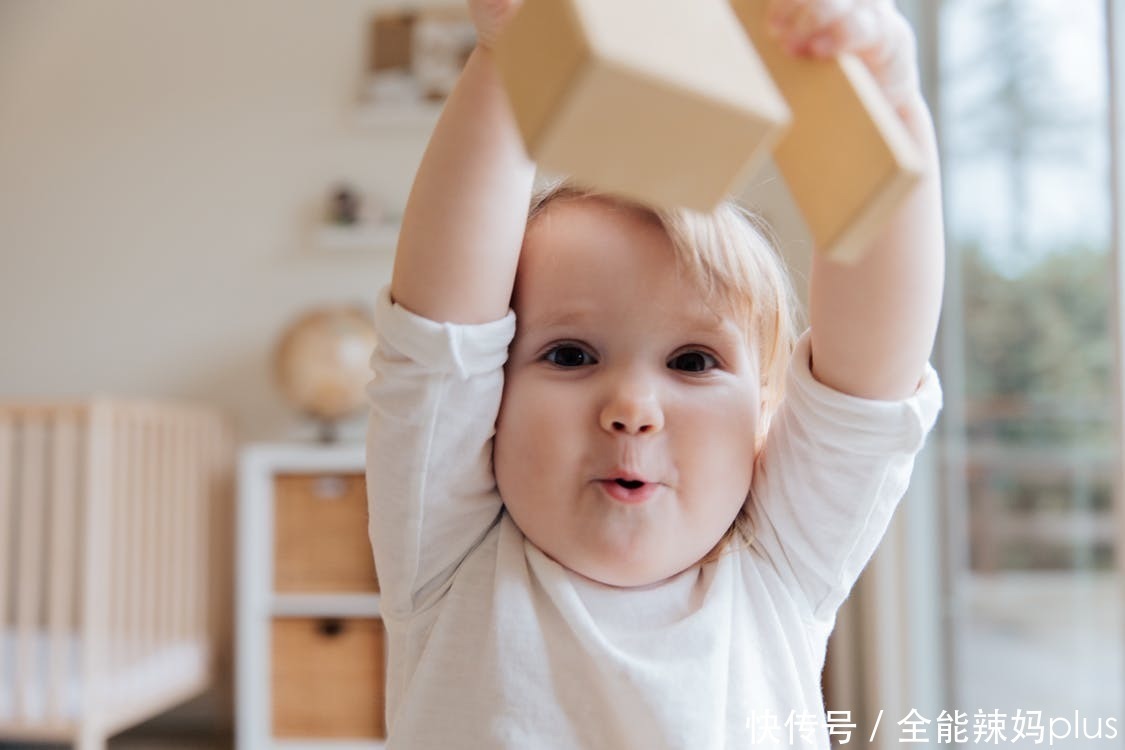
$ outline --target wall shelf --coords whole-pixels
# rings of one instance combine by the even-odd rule
[[[359,124],[365,127],[385,129],[405,129],[428,134],[436,124],[444,103],[420,102],[380,102],[364,101],[359,104],[356,111],[356,119]]]
[[[305,617],[381,617],[379,596],[372,594],[273,594],[270,612],[276,616]]]
[[[397,244],[399,229],[398,223],[343,225],[323,225],[317,229],[314,238],[317,249],[323,254],[331,254],[364,251],[393,252]]]

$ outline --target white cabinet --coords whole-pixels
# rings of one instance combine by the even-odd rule
[[[368,539],[363,445],[357,443],[333,446],[262,444],[247,446],[240,457],[239,491],[237,635],[237,750],[263,750],[267,748],[336,748],[353,750],[381,748],[384,735],[385,639],[379,607],[378,586]]]

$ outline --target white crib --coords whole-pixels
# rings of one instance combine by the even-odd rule
[[[213,678],[216,633],[221,631],[222,613],[216,611],[216,563],[228,555],[216,538],[214,519],[229,506],[234,452],[232,435],[225,419],[213,409],[179,404],[97,398],[76,403],[0,404],[0,740],[68,742],[83,750],[101,750],[108,736],[147,719],[205,690]]]

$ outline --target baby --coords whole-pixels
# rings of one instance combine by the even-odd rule
[[[796,55],[857,54],[868,64],[927,158],[927,176],[857,266],[844,267],[813,258],[808,331],[798,339],[787,276],[760,223],[730,202],[709,214],[657,210],[562,183],[532,197],[533,174],[498,79],[489,47],[515,6],[507,0],[469,0],[480,39],[448,101],[420,166],[405,214],[391,286],[378,297],[367,465],[370,523],[388,638],[387,722],[390,748],[635,748],[829,747],[819,678],[836,612],[879,542],[908,483],[913,460],[940,409],[939,381],[929,365],[941,297],[943,248],[937,156],[928,112],[919,92],[911,29],[888,0],[776,0],[770,8],[775,31]],[[769,733],[755,719],[766,715],[793,722]]]

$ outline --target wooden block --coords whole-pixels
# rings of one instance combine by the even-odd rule
[[[768,31],[765,23],[768,0],[731,0],[732,6],[793,112],[793,123],[774,148],[774,158],[812,234],[817,251],[842,262],[857,260],[920,178],[924,161],[905,127],[862,62],[848,54],[836,60],[812,60],[793,57]]]
[[[674,2],[641,0],[526,0],[494,47],[496,60],[529,155],[546,170],[566,174],[577,182],[659,206],[709,210],[736,188],[766,157],[789,120],[788,109],[725,0]]]

